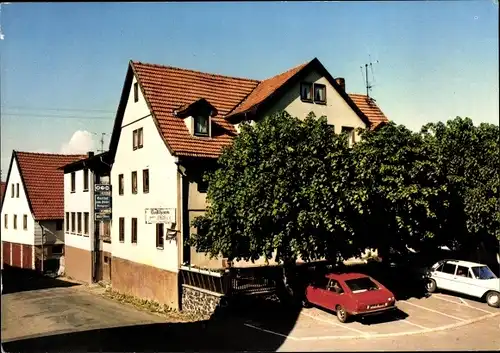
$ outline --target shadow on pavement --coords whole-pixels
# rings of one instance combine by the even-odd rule
[[[225,308],[219,308],[209,320],[184,323],[159,323],[110,328],[98,329],[39,337],[34,337],[3,343],[3,347],[6,352],[19,352],[40,351],[49,352],[56,351],[60,352],[105,351],[115,352],[120,351],[175,351],[179,352],[190,351],[275,351],[283,344],[285,337],[266,333],[244,325],[248,320],[260,320],[263,316],[270,317],[280,321],[280,326],[288,333],[293,329],[301,308],[292,308],[272,301],[256,299],[249,299],[231,303]]]
[[[58,279],[45,276],[33,270],[12,267],[4,264],[4,268],[2,271],[2,280],[3,290],[2,294],[6,294],[20,292],[44,289],[62,287],[70,287],[80,285],[78,284],[69,282]]]
[[[410,316],[399,308],[398,308],[390,312],[377,315],[371,316],[360,317],[355,320],[364,325],[374,325],[383,323],[392,322],[404,320]]]

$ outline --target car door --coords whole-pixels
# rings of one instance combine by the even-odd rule
[[[438,267],[435,271],[432,277],[436,280],[437,287],[447,290],[452,290],[449,288],[453,287],[452,282],[456,270],[457,264],[450,262],[444,262],[443,265]]]
[[[314,280],[312,284],[308,287],[307,292],[307,298],[310,303],[318,306],[323,307],[325,303],[325,293],[327,286],[330,280],[322,275],[321,277]]]
[[[325,303],[324,307],[328,309],[333,311],[336,309],[337,305],[341,305],[345,308],[347,308],[346,303],[346,299],[347,297],[344,290],[341,285],[338,281],[334,279],[330,279],[330,280],[327,286],[327,290],[324,293],[325,299]]]
[[[469,267],[464,266],[460,265],[457,265],[456,272],[450,281],[450,286],[449,290],[460,293],[468,294],[472,291],[471,283],[471,278],[467,276],[469,276]]]
[[[469,268],[467,279],[468,285],[468,294],[472,296],[480,298],[485,292],[485,286],[483,282],[478,278],[475,276],[471,268]]]

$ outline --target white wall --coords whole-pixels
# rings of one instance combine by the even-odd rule
[[[300,95],[300,82],[291,87],[289,91],[268,111],[263,116],[270,115],[277,111],[285,110],[291,115],[300,119],[305,119],[308,113],[313,111],[317,117],[326,116],[329,124],[335,125],[335,133],[341,133],[342,126],[357,128],[360,127],[366,127],[366,125],[352,109],[342,97],[328,81],[327,79],[316,72],[311,72],[302,82],[306,82],[322,84],[326,86],[326,104],[321,104],[302,102]],[[357,135],[355,140],[359,141]]]
[[[156,127],[143,97],[139,89],[139,102],[134,102],[132,85],[124,114],[120,138],[111,172],[111,177],[113,204],[113,224],[111,228],[111,239],[113,256],[139,263],[156,267],[174,272],[178,272],[178,258],[177,245],[175,241],[165,241],[164,249],[159,251],[156,247],[156,226],[152,224],[145,224],[145,208],[153,208],[158,207],[177,208],[177,167]],[[134,151],[132,141],[133,130],[143,127],[143,147]],[[137,218],[137,244],[131,244],[131,221],[132,217]],[[144,194],[142,173],[143,169],[149,169],[149,193]],[[123,243],[119,241],[119,217],[125,217],[125,225],[124,229],[125,239]],[[137,194],[131,194],[131,171],[137,171]],[[118,174],[124,174],[124,195],[119,195]]]
[[[34,245],[35,240],[34,233],[34,228],[35,224],[33,216],[30,209],[28,201],[16,161],[14,160],[12,164],[12,168],[6,186],[4,202],[2,206],[0,225],[1,241],[31,245]],[[14,198],[11,197],[11,192],[12,184],[16,185],[19,182],[19,198],[16,197],[16,186],[14,186]],[[27,215],[27,230],[23,230],[23,215]],[[17,214],[17,229],[13,229],[13,215]],[[5,213],[8,216],[7,229],[5,228],[4,219]]]
[[[65,245],[89,251],[93,250],[93,241],[92,241],[94,233],[93,208],[92,202],[93,194],[93,174],[91,170],[88,171],[89,183],[88,181],[89,191],[83,191],[84,175],[83,169],[75,171],[75,192],[71,192],[71,173],[64,173],[64,199],[65,221],[64,227],[65,241]],[[89,212],[89,223],[88,227],[89,231],[88,235],[84,235],[84,212]],[[77,212],[81,212],[82,221],[81,232],[78,234],[77,221]],[[75,212],[75,232],[71,232],[71,212]],[[69,224],[69,231],[66,231],[67,224]],[[69,216],[66,220],[66,215],[69,211]]]

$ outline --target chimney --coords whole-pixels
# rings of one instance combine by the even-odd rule
[[[336,83],[345,91],[345,79],[341,77],[339,77],[335,79]]]
[[[94,156],[94,152],[93,151],[89,151],[87,154],[87,157],[90,158]]]

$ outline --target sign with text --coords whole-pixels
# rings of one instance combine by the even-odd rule
[[[94,202],[95,220],[111,220],[111,185],[107,184],[95,184],[94,189]]]
[[[169,224],[176,223],[176,208],[145,208],[145,223],[147,224],[164,223]]]

